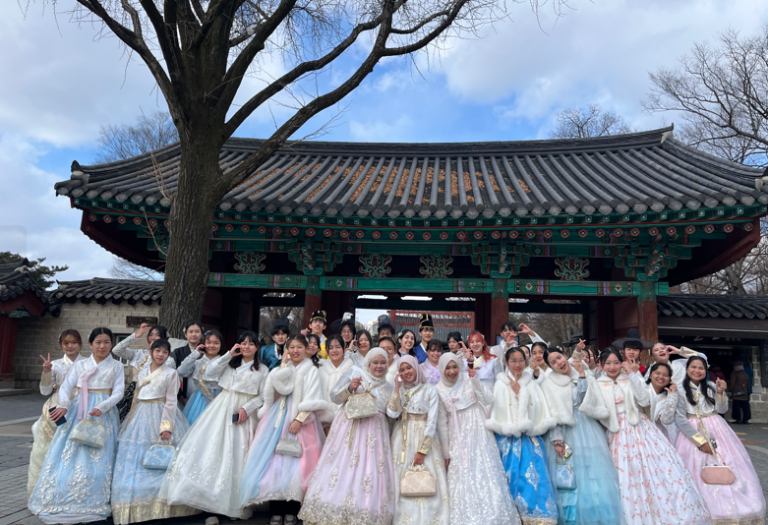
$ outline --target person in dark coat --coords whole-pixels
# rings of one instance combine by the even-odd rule
[[[751,385],[749,377],[744,367],[744,362],[740,360],[735,360],[733,366],[733,371],[728,382],[728,389],[732,395],[732,414],[735,424],[747,424],[751,417],[751,413],[749,401],[749,393]]]

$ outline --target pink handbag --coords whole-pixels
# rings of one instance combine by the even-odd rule
[[[724,464],[716,458],[713,465],[710,465],[710,459],[708,457],[701,472],[701,479],[705,484],[714,485],[732,485],[735,481],[735,476],[730,467]]]

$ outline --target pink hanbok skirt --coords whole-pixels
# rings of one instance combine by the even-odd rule
[[[706,485],[700,477],[708,457],[712,465],[712,457],[699,450],[694,442],[680,432],[675,443],[678,452],[707,503],[715,525],[735,524],[742,525],[764,525],[766,504],[761,485],[746,449],[736,435],[720,415],[715,414],[701,419],[711,439],[716,440],[718,456],[729,466],[735,475],[735,482],[731,485]],[[689,416],[689,422],[698,429],[698,418]]]

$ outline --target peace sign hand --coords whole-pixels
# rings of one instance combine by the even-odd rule
[[[628,375],[632,373],[637,373],[639,370],[639,361],[632,360],[628,360],[630,361],[624,363],[623,366],[624,369],[627,374]]]
[[[50,356],[50,353],[48,353],[48,357],[47,359],[41,355],[39,357],[44,360],[43,361],[43,368],[44,372],[50,372],[52,369],[52,364]]]

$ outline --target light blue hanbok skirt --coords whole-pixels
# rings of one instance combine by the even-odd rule
[[[189,425],[192,425],[199,417],[207,407],[209,405],[210,401],[202,392],[201,390],[197,390],[189,400],[184,409],[183,413]],[[221,391],[221,389],[209,389],[214,399]]]
[[[556,523],[558,518],[557,498],[551,478],[543,439],[539,436],[531,437],[524,434],[520,437],[496,435],[497,444],[500,451],[502,463],[506,473],[510,490],[523,523]]]
[[[572,449],[573,454],[567,461],[574,473],[576,480],[576,488],[572,490],[564,490],[555,488],[560,512],[559,523],[570,525],[619,525],[624,523],[624,517],[621,505],[618,473],[611,457],[603,427],[595,420],[582,414],[578,409],[574,409],[575,427],[563,425],[555,427],[561,430],[564,442]],[[551,442],[551,431],[545,436],[546,451],[550,470],[550,476],[555,486],[555,469],[557,456]]]
[[[168,506],[165,500],[158,497],[166,471],[155,469],[144,469],[143,464],[144,456],[151,446],[159,442],[160,426],[165,402],[144,402],[137,400],[132,414],[126,417],[120,432],[117,455],[115,462],[111,499],[112,515],[115,524],[126,524],[158,519],[164,519],[195,514],[200,512],[184,505]],[[190,427],[181,411],[177,408],[176,416],[170,444],[177,446]]]
[[[66,417],[68,421],[57,429],[44,461],[39,479],[29,501],[29,509],[45,523],[78,523],[104,520],[111,514],[110,497],[119,428],[119,417],[117,409],[113,407],[96,420],[104,425],[106,432],[106,441],[103,448],[88,447],[69,440],[70,434],[80,420],[78,416],[79,392],[71,402]],[[108,393],[88,393],[88,412],[110,397]]]

